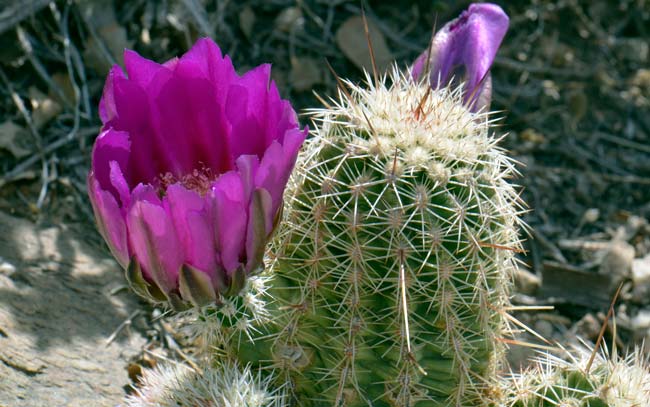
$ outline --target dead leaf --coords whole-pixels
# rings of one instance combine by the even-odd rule
[[[342,50],[346,57],[352,61],[356,66],[369,72],[372,72],[372,63],[367,41],[363,19],[359,16],[355,16],[347,19],[339,28],[336,33],[336,40],[338,47]],[[367,20],[369,35],[371,40],[377,68],[380,72],[384,72],[389,65],[394,59],[386,43],[384,36],[378,28],[370,19]]]
[[[252,8],[247,5],[239,14],[239,21],[240,27],[246,38],[250,40],[252,36],[252,33],[256,17],[254,12]]]
[[[0,147],[9,151],[15,158],[20,159],[30,154],[31,150],[27,148],[26,144],[28,135],[27,130],[17,125],[11,121],[4,121],[0,126]]]
[[[298,91],[303,91],[310,90],[315,85],[321,82],[322,78],[322,71],[318,63],[313,58],[307,57],[295,57],[291,59],[291,70],[289,76],[289,80],[293,88]]]

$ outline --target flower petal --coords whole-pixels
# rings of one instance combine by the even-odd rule
[[[135,199],[127,215],[127,223],[130,244],[134,255],[141,265],[145,276],[150,278],[164,293],[168,294],[177,288],[177,280],[179,271],[184,259],[182,248],[174,229],[173,223],[159,202],[154,202],[144,199]]]
[[[107,79],[104,86],[102,97],[100,101],[98,110],[102,123],[107,123],[117,116],[117,109],[115,104],[113,82],[115,77],[125,78],[123,71],[118,65],[114,65],[109,72]]]
[[[99,231],[105,240],[111,252],[122,267],[126,268],[129,262],[129,251],[127,237],[127,229],[121,212],[116,199],[113,194],[102,189],[92,171],[87,178],[87,185],[90,200]]]
[[[166,195],[163,200],[163,204],[173,223],[185,256],[185,263],[213,278],[217,268],[216,259],[216,250],[213,233],[204,198],[178,184],[168,186]]]
[[[92,170],[102,189],[112,192],[117,197],[117,191],[113,186],[110,177],[110,163],[114,162],[128,174],[128,164],[131,147],[128,133],[110,128],[100,133],[95,142],[92,153]]]
[[[486,106],[478,104],[476,100],[489,100],[489,94],[482,95],[488,91],[485,85],[493,61],[508,28],[509,20],[507,15],[498,5],[486,3],[473,4],[456,19],[446,24],[441,30],[437,32],[432,40],[430,59],[430,81],[433,87],[447,86],[456,68],[461,65],[464,70],[465,92],[465,101],[471,98],[470,106],[474,111]],[[417,81],[422,74],[427,62],[426,60],[429,50],[427,49],[417,58],[411,70],[412,75]]]
[[[161,70],[170,71],[168,66],[159,64],[148,59],[144,58],[134,51],[128,49],[124,51],[124,63],[129,80],[138,84],[141,88],[146,89],[151,82]]]
[[[210,205],[209,209],[211,218],[213,220],[216,245],[221,256],[221,263],[225,271],[229,276],[240,265],[245,253],[245,239],[248,214],[248,201],[246,197],[241,175],[234,171],[222,175],[214,184],[209,194]]]
[[[216,101],[218,97],[213,83],[201,76],[199,65],[191,61],[181,60],[172,76],[158,92],[150,88],[153,119],[155,131],[173,153],[177,165],[171,171],[177,175],[190,173],[201,165],[209,167],[216,175],[232,170],[234,161],[230,149],[230,131],[225,118],[224,107]]]
[[[199,67],[201,75],[212,83],[215,88],[215,93],[216,97],[215,104],[224,106],[229,86],[238,78],[229,56],[223,56],[217,44],[208,38],[201,38],[195,44],[181,59],[182,63],[190,62]]]
[[[278,209],[282,199],[284,189],[295,164],[297,154],[308,133],[307,127],[303,130],[295,129],[287,130],[283,145],[276,141],[273,142],[266,151],[255,176],[255,186],[262,188],[269,192],[272,199],[272,210],[274,214]]]

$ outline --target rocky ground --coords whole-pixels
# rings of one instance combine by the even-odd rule
[[[98,132],[97,105],[108,67],[121,61],[121,49],[131,47],[145,56],[161,61],[182,54],[198,36],[213,36],[241,70],[263,62],[273,62],[273,78],[298,109],[321,105],[313,93],[333,95],[337,84],[324,62],[326,58],[339,75],[361,82],[363,68],[370,68],[359,1],[281,0],[266,1],[148,0],[126,1],[73,0],[0,0],[0,406],[117,405],[139,372],[162,358],[182,358],[184,354],[173,332],[155,310],[139,302],[125,289],[123,278],[94,229],[84,184],[92,143]],[[513,303],[538,310],[517,311],[516,316],[549,341],[596,340],[618,287],[622,288],[613,309],[617,324],[608,324],[604,337],[610,348],[615,342],[620,350],[650,341],[650,29],[650,6],[646,0],[601,1],[569,0],[500,2],[511,17],[511,26],[493,68],[493,107],[501,118],[497,131],[509,133],[502,144],[519,163],[522,198],[531,208],[524,218],[530,226]],[[433,26],[455,17],[468,2],[419,0],[408,2],[364,1],[379,68],[395,61],[405,67],[426,47]],[[514,370],[532,353],[528,347],[512,346],[511,361]],[[522,332],[520,340],[541,343],[536,337]]]
[[[142,352],[146,339],[137,327],[139,307],[133,296],[126,288],[116,263],[103,252],[89,246],[85,241],[85,235],[63,226],[36,226],[32,222],[0,213],[0,364],[0,406],[115,406],[120,402],[130,381],[126,366]]]

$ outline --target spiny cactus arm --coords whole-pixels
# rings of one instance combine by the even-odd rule
[[[198,371],[181,364],[165,364],[145,371],[141,379],[141,386],[131,395],[126,398],[124,407],[172,407],[185,406],[208,407],[288,407],[283,389],[273,389],[270,383],[273,377],[269,376],[263,378],[249,367],[242,368],[235,364],[226,363],[218,366],[207,366]]]
[[[273,323],[270,306],[271,299],[267,292],[272,279],[271,275],[263,274],[250,277],[246,280],[244,288],[236,295],[228,297],[219,296],[217,303],[199,307],[191,308],[173,315],[173,320],[183,331],[193,345],[198,347],[199,355],[210,362],[218,359],[235,360],[240,360],[238,354],[241,343],[251,343],[254,337],[267,334]]]
[[[546,353],[541,353],[530,369],[503,379],[503,390],[506,395],[503,403],[498,407],[534,407],[551,406],[582,407],[618,407],[647,406],[650,393],[650,361],[641,349],[635,349],[625,357],[619,356],[615,352],[611,355],[604,349],[596,353],[596,357],[588,372],[587,366],[594,351],[590,345],[579,345],[571,353],[567,352],[568,358],[562,358]]]
[[[287,219],[273,248],[278,260],[272,265],[279,283],[271,290],[279,305],[278,332],[273,338],[275,368],[283,369],[303,405],[367,406],[476,405],[493,383],[503,355],[501,337],[507,334],[508,293],[514,253],[521,247],[517,233],[520,209],[517,194],[507,180],[515,171],[490,134],[488,114],[472,112],[463,104],[462,89],[431,89],[426,83],[414,83],[395,68],[390,77],[361,87],[344,81],[349,90],[326,109],[312,111],[317,119],[316,131],[296,169],[297,181],[288,197]]]

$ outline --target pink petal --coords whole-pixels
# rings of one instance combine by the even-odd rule
[[[108,128],[100,133],[95,142],[92,153],[92,171],[102,189],[112,192],[117,197],[117,191],[113,186],[110,177],[111,170],[110,163],[114,162],[127,174],[129,174],[128,165],[131,146],[128,133]]]
[[[150,83],[161,70],[170,71],[170,70],[167,66],[159,64],[148,59],[144,58],[134,51],[128,49],[124,51],[124,63],[129,80],[138,84],[141,88],[146,89]]]
[[[183,250],[170,218],[153,192],[151,188],[139,185],[134,192],[132,205],[126,217],[130,244],[136,259],[142,267],[144,275],[152,280],[163,292],[168,293],[177,288],[177,279],[179,270],[184,261]]]
[[[216,98],[215,103],[222,106],[225,102],[228,90],[231,84],[238,78],[229,56],[223,56],[218,46],[210,38],[203,38],[198,40],[195,44],[181,59],[181,63],[189,62],[199,67],[200,75],[209,80],[215,87]]]
[[[127,240],[127,232],[125,222],[115,197],[109,192],[102,189],[92,171],[87,178],[87,184],[89,196],[97,224],[100,233],[107,243],[111,252],[122,267],[127,268],[129,261],[129,252]]]
[[[177,175],[187,174],[203,165],[209,167],[216,175],[231,170],[234,161],[231,157],[229,135],[230,130],[225,119],[223,106],[216,102],[217,97],[214,84],[199,75],[199,66],[191,61],[181,60],[171,78],[157,92],[153,89],[149,89],[156,132],[160,140],[175,154],[176,167],[171,171]]]
[[[472,98],[472,110],[477,110],[485,106],[477,104],[477,100],[489,100],[489,94],[483,95],[487,90],[484,84],[489,75],[489,70],[508,27],[509,21],[508,17],[498,5],[486,3],[477,3],[472,5],[456,19],[448,23],[439,31],[434,36],[431,48],[430,69],[430,81],[433,87],[447,86],[456,68],[461,65],[466,73],[464,78],[455,78],[455,80],[461,79],[465,81],[465,100]],[[426,65],[426,61],[429,51],[427,48],[417,59],[413,65],[411,72],[416,80],[421,76]]]
[[[245,253],[245,237],[247,221],[248,201],[245,196],[245,191],[240,174],[232,171],[221,176],[214,184],[208,196],[210,205],[210,214],[214,227],[216,245],[221,256],[221,262],[228,276],[240,265]]]
[[[102,97],[100,101],[98,110],[102,123],[106,123],[113,119],[117,114],[117,110],[115,105],[113,83],[115,77],[124,78],[124,73],[118,65],[114,65],[109,72],[107,79],[104,86]]]
[[[208,216],[205,200],[195,192],[186,189],[178,184],[168,186],[166,195],[163,200],[163,204],[174,225],[178,237],[183,248],[186,263],[212,277],[216,270],[216,251],[213,232],[211,228],[211,221]]]
[[[278,210],[281,203],[284,190],[294,166],[298,152],[308,133],[307,127],[304,130],[294,129],[287,131],[282,145],[275,140],[266,151],[255,176],[255,186],[263,188],[271,194],[273,214]],[[268,222],[272,222],[272,217]]]

